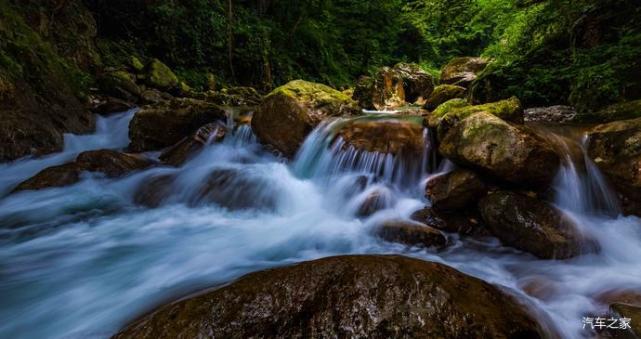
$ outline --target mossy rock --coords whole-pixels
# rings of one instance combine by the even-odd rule
[[[156,88],[163,90],[171,90],[175,88],[179,85],[179,79],[169,67],[157,59],[153,59],[148,66],[148,73],[147,80],[149,85]]]
[[[611,105],[596,112],[579,114],[578,119],[585,122],[599,122],[603,123],[621,120],[633,119],[641,117],[641,100],[635,100],[633,101],[628,101]]]
[[[447,101],[441,104],[433,111],[431,115],[437,117],[442,117],[446,114],[454,109],[459,108],[465,107],[471,105],[465,99],[461,98],[454,98]]]
[[[123,70],[118,70],[101,75],[97,82],[99,87],[104,93],[117,98],[128,101],[136,102],[141,94],[141,88],[136,84],[136,80],[135,76]]]
[[[137,57],[135,56],[131,56],[129,62],[129,64],[133,70],[139,73],[144,71],[144,67],[145,67],[141,60]]]
[[[432,92],[434,88],[434,78],[417,64],[400,63],[392,67],[381,67],[373,77],[361,77],[358,81],[353,93],[353,97],[359,104],[362,108],[382,110],[390,108],[402,107],[408,103],[414,103],[421,99],[426,99]]]
[[[560,162],[560,158],[549,143],[522,126],[514,126],[487,112],[478,112],[459,122],[449,129],[442,139],[439,148],[440,153],[454,162],[463,166],[472,167],[497,179],[514,185],[525,186],[542,190],[547,189],[557,173]]]
[[[515,97],[512,98],[491,103],[479,105],[467,105],[460,101],[446,102],[443,107],[438,107],[431,115],[428,120],[428,124],[432,127],[437,128],[437,136],[440,140],[450,128],[460,121],[478,112],[487,112],[506,121],[521,124],[525,121],[520,101]]]
[[[488,60],[477,57],[459,57],[451,60],[448,64],[443,67],[440,79],[442,84],[454,84],[466,87],[476,79],[478,74],[483,71],[488,64]]]
[[[274,90],[264,98],[259,108],[252,119],[252,128],[260,140],[282,154],[289,157],[294,155],[309,132],[327,117],[340,116],[357,112],[354,102],[345,94],[326,85],[300,80],[294,80]]]
[[[434,110],[442,104],[452,99],[460,98],[464,98],[466,92],[466,88],[456,85],[445,84],[436,86],[430,96],[428,97],[424,106],[428,110]]]
[[[169,304],[137,320],[119,333],[114,338],[218,338],[406,338],[542,338],[547,336],[532,315],[512,297],[494,286],[444,265],[401,256],[361,256],[331,257],[249,274],[227,285]]]

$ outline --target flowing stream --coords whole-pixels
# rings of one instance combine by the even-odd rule
[[[96,134],[84,136],[66,136],[64,152],[44,158],[18,161],[0,166],[0,260],[0,338],[106,338],[134,318],[163,303],[198,290],[226,283],[248,272],[332,255],[374,253],[398,253],[446,264],[504,288],[527,304],[548,328],[565,338],[582,338],[582,316],[607,310],[595,297],[603,293],[621,290],[641,291],[641,222],[637,217],[620,217],[616,200],[596,167],[584,154],[584,140],[579,136],[558,143],[567,146],[567,158],[556,179],[554,203],[579,223],[581,231],[597,239],[602,251],[568,260],[543,260],[504,246],[495,239],[472,240],[450,235],[453,245],[440,252],[387,243],[371,235],[372,228],[383,219],[406,218],[428,203],[422,196],[424,182],[433,172],[451,170],[451,162],[436,163],[430,147],[430,135],[425,131],[426,155],[411,162],[384,154],[361,152],[342,145],[340,139],[330,144],[331,124],[319,126],[308,138],[294,161],[288,164],[263,151],[248,127],[238,127],[221,142],[207,145],[202,152],[180,168],[157,167],[116,180],[89,173],[75,186],[7,195],[15,185],[43,168],[68,161],[81,151],[100,148],[124,148],[127,144],[127,125],[134,112],[127,112],[99,120]],[[155,209],[134,204],[140,186],[160,187],[149,183],[158,178],[167,178],[168,190]],[[230,180],[219,183],[220,205],[203,198],[203,182],[212,172],[225,173]],[[354,217],[360,205],[373,191],[382,194],[384,209],[367,218]],[[574,156],[569,148],[580,150]]]

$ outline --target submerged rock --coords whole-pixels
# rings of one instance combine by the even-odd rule
[[[143,106],[134,116],[129,125],[129,136],[131,141],[128,148],[132,151],[137,152],[156,150],[173,145],[205,124],[220,120],[224,120],[226,116],[225,111],[216,105],[205,101],[187,98],[176,98],[167,103],[160,103],[155,105]]]
[[[413,213],[409,218],[434,228],[445,232],[456,233],[467,236],[486,236],[490,234],[487,231],[481,224],[480,216],[476,210],[476,208],[472,208],[449,212],[437,211],[430,207],[426,207]]]
[[[597,126],[590,131],[588,151],[589,155],[608,178],[615,187],[619,196],[625,213],[641,216],[641,118],[638,119],[619,121]]]
[[[426,99],[432,92],[434,88],[434,84],[433,77],[415,64],[400,63],[391,68],[387,67],[381,68],[374,77],[361,77],[358,82],[354,91],[353,98],[358,101],[360,106],[367,109],[376,109],[381,110],[403,106],[407,103],[413,103],[421,98]]]
[[[540,137],[527,129],[514,126],[487,112],[480,112],[472,115],[453,126],[442,139],[439,148],[440,153],[456,163],[473,168],[497,178],[517,185],[534,187],[538,189],[546,189],[555,177],[560,164],[560,159],[551,145]]]
[[[162,152],[159,158],[163,163],[173,166],[181,166],[189,159],[199,152],[206,145],[210,143],[222,141],[227,132],[226,126],[220,122],[214,122],[203,126],[189,136],[184,138],[174,145]]]
[[[13,191],[35,190],[72,185],[80,180],[82,172],[100,172],[111,178],[123,176],[137,170],[145,169],[153,164],[153,162],[139,155],[123,153],[111,150],[98,150],[80,153],[74,162],[47,168],[41,171],[34,176],[19,184]]]
[[[476,79],[478,74],[485,69],[488,64],[488,60],[477,57],[459,57],[451,60],[448,64],[444,66],[441,72],[441,83],[446,84],[453,84],[466,87]]]
[[[252,118],[252,128],[261,142],[272,147],[277,151],[288,157],[293,157],[307,135],[324,119],[328,117],[346,115],[354,112],[354,102],[344,94],[328,86],[301,80],[295,80],[277,88],[264,98],[259,108]]]
[[[534,319],[512,298],[493,286],[443,265],[399,256],[344,256],[327,258],[249,274],[230,284],[215,290],[170,304],[135,322],[118,334],[114,338],[193,338],[200,337],[233,338],[267,337],[314,338],[352,337],[367,338],[411,337],[424,338],[540,338],[544,335]]]
[[[358,150],[398,155],[415,155],[420,156],[424,153],[425,145],[423,130],[424,128],[419,119],[405,118],[372,118],[366,117],[351,120],[343,124],[335,134],[344,140],[346,145],[350,145]]]
[[[429,180],[426,185],[426,196],[431,203],[433,208],[442,211],[454,211],[463,209],[477,204],[479,199],[487,192],[487,188],[485,184],[475,172],[465,169],[456,169],[451,172],[434,177]]]
[[[272,183],[263,178],[259,177],[238,169],[230,168],[224,168],[212,171],[204,180],[190,203],[194,205],[213,203],[230,210],[264,210],[271,211],[277,208],[278,202],[278,191],[274,188]]]
[[[442,232],[425,224],[414,221],[402,220],[389,220],[376,227],[375,232],[379,237],[387,241],[400,243],[411,246],[432,247],[439,249],[444,248],[447,244],[447,238]]]
[[[358,207],[356,214],[359,217],[367,217],[372,215],[378,211],[387,208],[390,204],[392,200],[391,194],[386,190],[380,189],[376,189],[367,195],[367,196]]]
[[[524,110],[524,118],[525,122],[536,122],[559,123],[567,123],[575,121],[577,117],[577,113],[575,108],[570,106],[556,105],[557,106],[542,107],[530,108]]]
[[[141,182],[134,193],[133,200],[135,204],[153,208],[160,206],[164,202],[168,200],[174,190],[175,175],[171,174],[162,174],[147,178]]]
[[[430,96],[426,98],[425,109],[430,110],[434,110],[442,104],[452,99],[460,98],[464,98],[466,92],[466,88],[457,85],[441,84],[443,85],[436,86]]]
[[[585,253],[591,253],[598,249],[598,245],[594,241],[583,236],[577,226],[559,210],[553,206],[540,200],[516,193],[504,191],[498,191],[490,194],[482,200],[479,205],[480,212],[490,231],[505,244],[533,254],[541,259],[566,259]]]

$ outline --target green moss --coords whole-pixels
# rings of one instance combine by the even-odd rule
[[[305,102],[313,102],[317,105],[351,102],[351,98],[345,94],[326,85],[300,80],[294,80],[273,90],[267,97],[278,95],[284,95],[292,97]]]
[[[447,84],[443,84],[435,87],[432,93],[428,99],[426,103],[425,108],[429,110],[434,109],[438,107],[442,104],[452,99],[463,98],[465,94],[466,89],[460,86]]]
[[[433,113],[437,117],[448,119],[456,119],[461,120],[475,113],[485,111],[507,121],[522,122],[522,108],[520,102],[517,97],[512,97],[512,98],[482,105],[466,106],[462,106],[450,105],[442,109],[440,107]]]
[[[447,101],[437,107],[431,115],[439,118],[442,117],[454,109],[469,106],[469,103],[464,99],[460,98],[456,98]]]
[[[141,60],[137,57],[135,56],[131,56],[129,64],[136,72],[142,72],[144,69],[144,65]]]
[[[177,77],[170,68],[163,63],[157,59],[153,59],[149,65],[149,69],[148,80],[150,85],[157,88],[165,90],[171,89],[179,85],[179,81]]]

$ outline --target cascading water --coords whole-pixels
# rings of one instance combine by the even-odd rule
[[[623,289],[641,291],[640,233],[639,218],[614,216],[610,213],[592,213],[593,209],[608,211],[608,191],[592,163],[576,166],[582,161],[569,161],[560,171],[556,186],[556,203],[578,220],[585,232],[591,234],[601,245],[601,252],[563,261],[540,259],[502,246],[494,239],[478,240],[460,239],[442,252],[407,247],[382,241],[371,235],[371,227],[383,218],[405,218],[424,205],[421,185],[435,166],[427,152],[417,168],[387,155],[362,152],[340,146],[341,141],[329,135],[330,125],[322,125],[309,136],[293,164],[287,164],[263,151],[247,126],[234,127],[221,143],[211,143],[180,168],[156,167],[116,180],[90,175],[74,186],[8,195],[0,203],[0,337],[21,338],[108,337],[133,318],[165,302],[203,288],[223,284],[247,272],[331,255],[365,253],[400,253],[446,264],[505,288],[525,302],[560,337],[579,338],[585,335],[581,330],[581,317],[589,312],[601,313],[606,306],[594,300],[602,292]],[[66,150],[60,155],[2,165],[0,175],[19,173],[28,161],[30,170],[3,184],[7,188],[47,166],[69,160],[80,150]],[[93,147],[124,147],[129,113],[104,119],[116,137],[105,143],[96,142]],[[354,217],[359,205],[374,191],[382,198],[384,208],[368,217]],[[135,203],[140,189],[147,186],[154,195],[170,184],[157,208],[147,208]],[[222,202],[205,187],[211,185],[231,196]],[[574,206],[570,203],[582,194],[601,197]],[[167,177],[167,183],[148,184],[151,179]],[[98,133],[82,137],[92,141],[102,135]],[[443,164],[437,171],[449,170]]]

